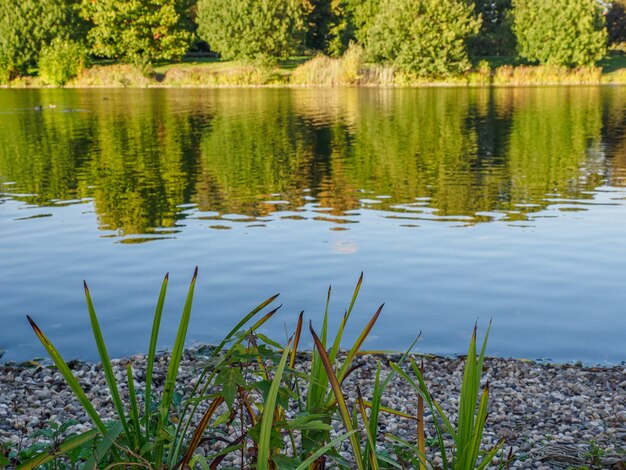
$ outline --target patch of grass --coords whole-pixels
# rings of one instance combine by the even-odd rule
[[[156,83],[154,70],[149,67],[143,67],[127,64],[113,64],[111,65],[96,65],[92,67],[84,69],[77,77],[68,83],[68,87],[147,87]]]
[[[295,68],[291,74],[290,79],[290,84],[301,85],[326,86],[351,86],[360,84],[362,79],[363,63],[363,51],[361,47],[353,44],[352,43],[342,57],[334,58],[322,55],[317,56]]]
[[[600,61],[597,65],[603,68],[603,74],[610,74],[622,70],[626,69],[626,52],[622,51],[610,51],[607,57]]]
[[[248,65],[238,65],[222,63],[216,63],[209,66],[193,66],[182,68],[173,67],[166,70],[160,77],[160,85],[168,87],[208,87],[231,86],[254,86],[286,84],[285,74],[280,72],[277,68],[272,67]]]
[[[598,84],[602,83],[602,69],[598,67],[580,67],[572,69],[562,66],[527,66],[521,65],[516,67],[505,65],[496,69],[493,76],[493,84],[500,86],[554,85],[571,85]]]

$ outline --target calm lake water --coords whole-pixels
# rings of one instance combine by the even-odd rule
[[[154,308],[163,274],[171,272],[161,343],[171,346],[193,266],[200,268],[189,340],[215,342],[258,302],[280,291],[283,307],[265,331],[281,341],[292,328],[301,309],[319,328],[328,285],[333,284],[331,310],[333,326],[339,322],[361,270],[366,274],[346,338],[354,338],[382,301],[387,305],[365,348],[403,350],[422,329],[418,351],[445,354],[464,353],[475,321],[484,329],[493,318],[488,354],[615,365],[626,358],[626,87],[562,87],[517,89],[311,90],[0,90],[0,348],[7,350],[3,360],[22,360],[45,355],[24,317],[30,313],[67,358],[95,359],[97,355],[84,303],[82,280],[87,279],[112,357],[146,351]]]

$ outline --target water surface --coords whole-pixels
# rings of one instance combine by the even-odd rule
[[[44,355],[23,316],[32,315],[67,358],[96,359],[82,292],[82,279],[88,280],[112,357],[146,351],[152,315],[162,276],[169,270],[171,282],[160,344],[171,345],[191,272],[199,264],[200,274],[190,332],[192,340],[216,341],[246,312],[266,297],[281,292],[282,312],[265,331],[282,340],[301,309],[319,326],[328,285],[333,284],[332,323],[337,325],[361,270],[366,277],[347,336],[353,339],[381,301],[387,304],[366,348],[402,350],[421,329],[420,351],[445,354],[463,353],[475,320],[483,326],[493,317],[490,355],[611,364],[626,360],[626,291],[623,287],[626,257],[626,87],[561,87],[557,88],[366,90],[0,90],[0,347],[7,350],[4,360],[20,360]]]

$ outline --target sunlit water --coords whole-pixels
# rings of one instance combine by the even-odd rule
[[[339,323],[361,270],[366,276],[346,337],[347,345],[383,301],[385,310],[364,348],[403,350],[421,329],[417,351],[445,354],[464,353],[475,320],[484,329],[493,318],[489,355],[612,364],[626,360],[626,87],[521,89],[315,90],[0,90],[0,348],[7,350],[3,360],[22,360],[45,355],[24,317],[30,313],[67,358],[95,359],[97,355],[82,294],[82,280],[87,279],[112,357],[145,351],[161,278],[169,270],[171,279],[161,337],[162,347],[171,346],[190,277],[196,264],[200,269],[189,339],[214,343],[256,304],[278,291],[283,307],[265,331],[280,341],[292,330],[300,309],[320,327],[328,285],[332,283],[331,324]]]

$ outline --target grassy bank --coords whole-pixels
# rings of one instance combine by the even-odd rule
[[[399,86],[510,86],[626,84],[626,54],[617,51],[594,66],[573,68],[558,66],[534,66],[517,64],[514,58],[487,57],[477,62],[472,69],[461,75],[439,78],[427,78],[410,75],[389,66],[365,63],[358,50],[350,50],[341,58],[332,58],[324,56],[308,57],[295,57],[269,66],[208,58],[189,58],[180,63],[158,64],[153,67],[141,67],[124,64],[97,64],[83,70],[80,75],[68,83],[66,87],[76,88],[99,87],[221,87],[244,86],[317,86],[322,87],[345,86]],[[48,86],[37,76],[17,77],[6,86],[11,87],[43,87]]]

